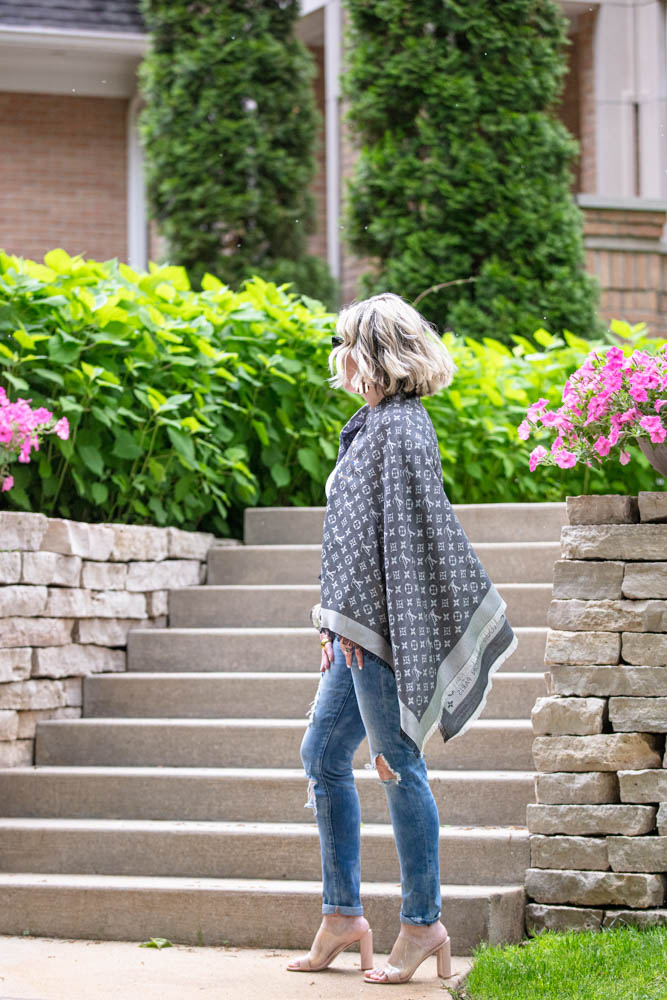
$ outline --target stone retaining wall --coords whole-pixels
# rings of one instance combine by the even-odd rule
[[[645,493],[635,497],[612,496],[567,498],[568,525],[561,532],[561,559],[555,564],[553,598],[549,612],[545,661],[548,696],[538,698],[533,710],[535,781],[535,803],[527,805],[531,867],[526,871],[527,929],[601,928],[621,922],[666,924],[667,807],[667,522],[667,493]]]
[[[88,524],[30,513],[0,512],[0,729],[0,766],[32,765],[35,729],[39,719],[80,717],[82,709],[82,677],[92,673],[125,671],[127,631],[134,627],[166,627],[169,589],[205,583],[207,553],[212,544],[233,540],[216,539],[214,535],[161,527],[118,524]]]

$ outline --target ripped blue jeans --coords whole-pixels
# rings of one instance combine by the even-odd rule
[[[402,897],[400,921],[420,926],[438,921],[441,914],[439,855],[439,820],[437,807],[430,788],[424,758],[400,734],[399,703],[394,675],[388,664],[375,654],[363,649],[363,669],[359,670],[354,653],[349,669],[337,636],[333,642],[334,659],[330,668],[322,674],[311,718],[301,745],[301,757],[309,782],[309,798],[317,819],[321,846],[324,914],[362,915],[363,911],[360,896],[361,862],[360,803],[353,775],[353,756],[361,741],[368,736],[372,765],[380,758],[394,777],[383,781],[400,862]]]

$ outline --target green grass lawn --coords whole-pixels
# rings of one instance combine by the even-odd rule
[[[565,932],[548,931],[514,945],[498,946],[481,945],[473,951],[474,963],[464,986],[450,994],[458,1000],[667,1000],[667,926],[639,929],[631,925],[594,932],[569,931]]]

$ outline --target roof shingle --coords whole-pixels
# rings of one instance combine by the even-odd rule
[[[7,0],[0,0],[0,25],[30,27],[48,27],[53,28],[146,33],[146,29],[140,14],[137,0]]]

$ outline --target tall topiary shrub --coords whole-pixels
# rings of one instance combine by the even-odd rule
[[[362,149],[348,188],[346,235],[352,250],[377,259],[377,270],[362,277],[364,295],[390,289],[413,301],[429,287],[470,277],[474,280],[433,291],[420,300],[417,307],[440,328],[479,338],[488,334],[506,342],[511,334],[528,335],[538,326],[556,332],[566,328],[586,338],[599,332],[596,282],[583,271],[582,216],[571,195],[571,166],[579,146],[553,114],[565,70],[566,19],[555,0],[345,0],[349,15],[346,37],[348,56],[341,86],[350,103],[347,117]]]
[[[292,33],[299,14],[299,0],[141,0],[141,11],[151,35],[151,50],[140,68],[141,89],[146,102],[139,124],[146,157],[147,192],[150,210],[168,244],[171,261],[186,266],[195,283],[209,270],[234,288],[254,273],[278,282],[293,281],[293,290],[332,302],[336,289],[325,261],[306,253],[306,236],[315,229],[315,203],[309,186],[316,169],[315,153],[321,117],[316,105],[312,82],[316,71],[310,52]]]

